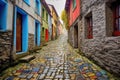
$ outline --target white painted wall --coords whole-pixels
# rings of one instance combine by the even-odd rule
[[[35,13],[35,0],[30,0],[30,6],[27,5],[23,0],[16,0],[16,5],[23,9],[23,10],[25,10],[26,13],[28,13],[29,16],[28,16],[28,25],[30,26],[28,27],[29,30],[28,30],[29,33],[34,34],[35,33],[35,20],[38,20],[39,22],[41,22],[41,17]],[[13,4],[8,0],[8,13],[7,13],[7,30],[12,30],[12,27],[13,25],[12,25],[12,22],[13,22]],[[40,6],[41,6],[41,5]],[[41,11],[41,10],[40,10]],[[41,12],[40,13],[41,13]]]
[[[24,10],[32,17],[37,20],[41,22],[41,17],[35,13],[35,0],[30,0],[30,6],[26,4],[23,0],[16,0],[16,5],[18,6]]]
[[[8,1],[8,6],[7,19],[7,30],[12,30],[12,26],[13,16],[13,6],[11,2],[9,2],[9,0]]]
[[[31,17],[29,15],[28,19],[29,17],[28,22],[29,23],[28,26],[29,26],[28,29],[29,31],[28,32],[32,34],[35,34],[35,20]]]

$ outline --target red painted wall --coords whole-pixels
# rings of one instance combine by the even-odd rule
[[[80,0],[76,0],[76,6],[77,7],[73,8],[73,0],[70,0],[70,4],[69,17],[69,26],[71,26],[75,21],[80,14]]]

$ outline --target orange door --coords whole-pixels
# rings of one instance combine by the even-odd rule
[[[22,15],[18,13],[17,12],[17,16],[16,27],[16,51],[18,52],[22,51]]]

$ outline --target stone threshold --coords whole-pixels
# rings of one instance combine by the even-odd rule
[[[19,59],[20,62],[28,62],[36,58],[35,57],[34,55],[29,55],[27,56],[26,56],[22,58]]]

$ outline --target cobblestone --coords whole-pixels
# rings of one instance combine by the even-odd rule
[[[19,66],[12,71],[11,72],[12,75],[7,77],[6,80],[110,80],[108,75],[106,71],[102,69],[101,69],[94,64],[90,62],[86,59],[81,56],[75,52],[72,48],[67,42],[67,35],[65,34],[63,35],[61,35],[57,40],[53,41],[51,41],[47,43],[48,45],[44,47],[39,51],[38,52],[40,53],[35,54],[36,58],[30,62],[29,63],[25,63]]]

